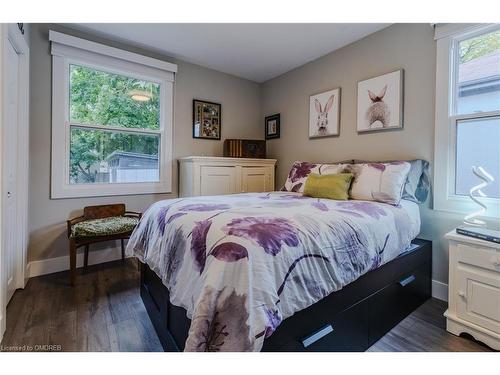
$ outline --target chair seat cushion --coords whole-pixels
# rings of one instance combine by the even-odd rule
[[[130,217],[119,216],[115,217],[110,217],[99,219],[95,219],[79,222],[73,225],[71,229],[71,237],[80,237],[103,236],[112,235],[129,232],[136,226],[139,220],[138,218]]]

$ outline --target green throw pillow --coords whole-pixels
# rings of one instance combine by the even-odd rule
[[[306,181],[303,195],[318,198],[324,198],[336,200],[348,200],[349,196],[348,192],[353,178],[353,174],[347,173],[321,175],[310,173]]]

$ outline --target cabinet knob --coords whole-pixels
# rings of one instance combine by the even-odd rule
[[[492,262],[495,267],[499,267],[500,265],[500,259],[498,258],[492,258]]]
[[[458,294],[460,297],[465,298],[466,297],[466,293],[463,291],[459,291]]]

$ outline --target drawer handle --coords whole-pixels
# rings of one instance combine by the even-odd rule
[[[399,284],[403,287],[404,287],[409,284],[413,282],[416,278],[414,275],[411,275],[399,281]]]
[[[330,333],[333,332],[333,328],[331,325],[327,325],[322,328],[316,332],[305,338],[301,340],[302,344],[303,344],[304,348],[306,348],[316,342]]]

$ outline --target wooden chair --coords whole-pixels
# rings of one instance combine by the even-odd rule
[[[93,243],[120,239],[121,243],[122,261],[125,257],[125,253],[124,240],[129,238],[134,228],[142,217],[142,213],[130,211],[126,211],[125,204],[112,204],[110,205],[88,206],[84,208],[83,215],[69,220],[67,220],[67,232],[69,240],[70,264],[70,280],[72,287],[75,283],[76,271],[76,251],[78,247],[85,246],[84,259],[84,270],[88,265],[89,246]]]

